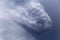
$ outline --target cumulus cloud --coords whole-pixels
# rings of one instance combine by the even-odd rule
[[[49,15],[45,12],[44,8],[40,3],[36,2],[34,2],[34,0],[29,2],[28,4],[23,3],[25,4],[24,5],[21,3],[20,2],[18,6],[17,4],[19,3],[15,2],[18,0],[0,0],[0,40],[36,40],[33,36],[26,31],[25,28],[26,27],[29,29],[27,30],[31,30],[37,32],[38,32],[49,29],[51,27],[52,23],[52,21]],[[23,25],[25,25],[24,27],[23,29]],[[19,0],[17,1],[21,2]],[[23,2],[25,1],[21,1]]]

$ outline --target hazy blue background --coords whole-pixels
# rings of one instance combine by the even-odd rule
[[[38,0],[42,3],[40,4],[43,4],[45,8],[45,11],[49,14],[52,19],[53,23],[52,29],[49,31],[45,32],[40,35],[40,39],[43,40],[60,40],[60,0]]]

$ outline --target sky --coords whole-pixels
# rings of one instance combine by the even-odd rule
[[[59,20],[60,21],[60,18],[59,17],[60,17],[60,11],[59,11],[60,9],[59,1],[58,0],[39,0],[40,2],[44,6],[44,9],[51,18],[52,18],[52,21],[53,21],[53,28],[50,31],[44,32],[42,34],[39,34],[39,37],[38,38],[39,40],[44,40],[45,39],[45,40],[53,40],[54,36],[56,36],[56,39],[54,39],[54,40],[58,40],[60,35],[59,35],[59,32],[60,32],[59,28],[60,29],[60,27],[59,27],[60,25],[59,24],[60,24]],[[1,15],[0,15],[0,19],[2,17],[2,18],[9,19],[10,21],[9,24],[10,24],[10,22],[13,24],[16,24],[9,19],[9,18],[11,15],[14,15],[15,13],[18,13],[19,14],[19,12],[17,12],[20,7],[19,7],[20,5],[17,7],[17,4],[14,4],[14,1],[13,2],[11,2],[11,4],[9,4],[9,2],[6,3],[7,5],[6,7],[4,3],[5,1],[4,0],[1,0],[2,2],[0,3],[0,13]],[[58,35],[57,36],[55,35],[56,34],[56,31],[58,32]],[[17,29],[15,29],[16,31],[19,31],[17,29],[19,28],[19,25]],[[12,25],[9,27],[10,28],[10,27],[14,27],[14,25],[12,26]],[[7,7],[9,5],[9,7]],[[8,10],[7,12],[6,10]],[[15,25],[16,27],[17,25]],[[22,31],[23,29],[21,29]],[[29,33],[28,35],[30,35]],[[23,38],[22,40],[24,40]],[[17,8],[17,11],[16,8]],[[17,39],[20,40],[20,39]],[[5,14],[5,13],[7,13]],[[12,13],[14,13],[12,14]],[[19,22],[19,20],[18,21]],[[14,30],[12,29],[12,30]],[[18,33],[20,33],[18,32]],[[43,38],[45,38],[43,39]],[[33,4],[34,5],[34,4]],[[24,9],[23,9],[24,10]],[[8,13],[9,13],[9,14]],[[7,14],[8,14],[8,15]],[[6,16],[7,16],[7,17]],[[6,18],[5,17],[6,17]],[[8,20],[7,20],[8,21]],[[6,22],[6,21],[5,21]],[[3,24],[3,23],[2,24]],[[9,26],[9,25],[8,25]],[[10,29],[11,30],[11,29]],[[56,31],[55,31],[56,30]],[[26,32],[25,32],[26,33]],[[39,38],[40,38],[40,39]],[[2,40],[2,39],[1,39]],[[11,40],[12,40],[12,39]]]

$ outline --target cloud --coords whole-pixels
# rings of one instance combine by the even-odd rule
[[[18,4],[14,1],[16,0],[0,0],[0,40],[36,40],[36,38],[32,37],[34,36],[30,34],[26,31],[25,27],[26,26],[26,28],[29,28],[26,30],[31,30],[36,32],[40,32],[40,31],[49,29],[51,27],[52,23],[52,21],[50,17],[45,11],[43,5],[41,5],[41,4],[37,2],[32,2],[31,0],[30,4],[27,4],[23,6],[21,5],[16,5]],[[22,26],[23,24],[25,25],[24,27]],[[21,25],[21,24],[22,24],[22,25]]]

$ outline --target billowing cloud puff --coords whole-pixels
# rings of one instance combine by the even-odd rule
[[[18,6],[20,7],[17,7],[17,10],[19,10],[19,14],[17,11],[17,14],[15,16],[17,19],[12,18],[16,21],[16,22],[21,23],[25,25],[32,29],[32,30],[40,32],[40,31],[49,29],[51,27],[52,21],[50,17],[45,11],[43,6],[39,3],[37,3],[31,2],[28,6],[28,3],[26,6],[22,7]],[[16,13],[16,12],[15,11],[15,13]],[[24,22],[25,23],[23,23],[23,22]]]
[[[49,29],[51,27],[52,24],[52,21],[49,15],[45,12],[44,7],[39,3],[38,2],[34,2],[32,1],[27,4],[24,3],[24,5],[22,5],[22,3],[21,4],[19,3],[19,5],[17,5],[18,3],[17,2],[14,2],[18,0],[14,0],[12,1],[12,0],[0,0],[0,40],[35,40],[35,38],[32,35],[28,33],[27,30],[31,30],[31,31],[40,32],[41,31]],[[28,29],[27,28],[28,28]],[[27,30],[26,29],[27,29]]]

